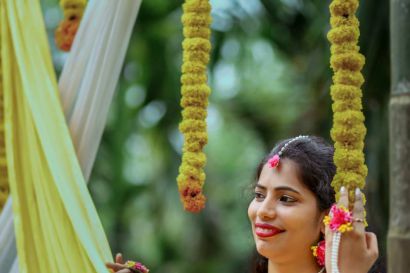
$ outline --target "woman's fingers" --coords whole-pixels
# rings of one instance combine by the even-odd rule
[[[346,208],[349,208],[349,204],[348,195],[346,188],[347,187],[342,186],[340,189],[340,194],[339,199],[338,206],[342,206]]]
[[[365,217],[363,202],[363,197],[362,193],[358,187],[355,192],[355,200],[353,208],[353,227],[356,231],[360,233],[364,233],[365,231],[364,217]]]
[[[117,263],[112,263],[108,262],[107,264],[106,262],[106,267],[112,269],[116,272],[122,269],[127,269],[127,267],[125,265]]]
[[[125,263],[123,262],[123,258],[121,253],[117,253],[115,258],[115,262],[121,264]]]
[[[122,270],[115,272],[118,273],[131,273],[133,272],[129,269],[122,269]]]
[[[379,255],[378,244],[377,238],[375,234],[371,232],[367,232],[365,233],[367,249],[369,251],[369,255],[374,258],[375,261]]]

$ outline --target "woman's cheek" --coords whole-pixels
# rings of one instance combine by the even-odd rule
[[[277,211],[278,216],[281,220],[281,222],[285,225],[285,229],[289,228],[300,227],[304,226],[301,224],[305,223],[304,217],[303,213],[300,212],[296,206],[291,206],[281,205],[283,206],[278,206]]]
[[[256,218],[256,215],[257,209],[255,200],[252,200],[248,208],[248,216],[251,222],[254,222]]]

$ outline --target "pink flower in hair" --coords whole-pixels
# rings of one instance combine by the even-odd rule
[[[275,155],[271,157],[268,161],[268,163],[270,167],[270,168],[274,168],[278,166],[280,159],[279,155],[275,154]]]

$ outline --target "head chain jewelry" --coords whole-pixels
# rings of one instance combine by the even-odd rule
[[[278,166],[280,159],[280,158],[285,150],[289,144],[300,139],[306,138],[306,139],[310,137],[306,135],[300,135],[298,136],[293,138],[286,142],[277,154],[273,155],[268,161],[270,168],[274,168]]]

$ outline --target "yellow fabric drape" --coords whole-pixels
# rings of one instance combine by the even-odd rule
[[[104,265],[104,261],[110,261],[112,256],[101,224],[85,183],[70,137],[58,96],[56,80],[52,64],[39,2],[38,0],[0,0],[1,52],[4,94],[6,151],[8,167],[9,180],[13,202],[14,221],[17,240],[20,273],[79,273],[108,272]]]
[[[0,56],[0,215],[6,202],[9,194],[8,178],[7,173],[7,164],[5,151],[4,116],[4,105],[2,81],[1,58]],[[0,37],[0,51],[1,49],[1,35]],[[1,30],[1,24],[0,27]]]

